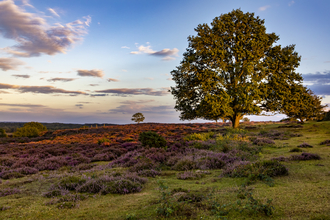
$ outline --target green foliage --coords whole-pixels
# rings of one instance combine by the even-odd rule
[[[143,122],[145,118],[143,114],[141,113],[137,113],[133,114],[133,115],[131,120],[138,123]]]
[[[98,140],[98,145],[102,145],[101,144],[110,142],[110,140],[106,138],[102,138]]]
[[[13,136],[16,137],[35,137],[39,136],[41,132],[46,131],[47,131],[47,128],[40,123],[36,122],[31,122],[24,124],[25,125],[21,128],[19,128],[14,132]]]
[[[8,137],[8,136],[3,128],[0,128],[0,137]]]
[[[158,148],[165,148],[166,146],[166,142],[165,138],[158,134],[158,133],[151,131],[147,131],[145,132],[141,132],[139,135],[139,139],[138,139],[142,144],[142,146],[146,146]]]
[[[291,45],[283,48],[275,43],[280,39],[275,33],[266,33],[266,28],[263,20],[251,13],[244,13],[239,9],[215,18],[211,24],[201,24],[195,29],[197,36],[188,36],[189,45],[180,64],[171,74],[176,86],[171,88],[171,92],[176,100],[175,109],[181,112],[180,120],[190,120],[198,118],[217,120],[221,118],[229,118],[234,128],[239,127],[239,122],[244,115],[259,114],[263,111],[276,111],[280,110],[286,97],[290,95],[286,89],[302,81],[302,76],[294,71],[299,66],[300,58],[295,51],[295,46]]]
[[[168,186],[164,184],[166,183],[160,179],[159,181],[157,181],[161,195],[161,196],[158,203],[160,203],[159,204],[156,210],[157,215],[168,217],[174,214],[175,210],[176,210],[178,205],[171,198],[171,193],[168,189]]]
[[[325,105],[321,105],[322,98],[317,96],[313,92],[302,85],[291,86],[290,92],[291,94],[287,99],[283,106],[282,113],[286,114],[290,118],[294,120],[299,119],[301,123],[307,120],[320,120],[324,115],[323,109],[327,106]]]
[[[197,140],[206,141],[212,138],[215,134],[214,132],[209,132],[205,133],[195,133],[188,135],[185,137],[184,138],[185,141],[192,141]]]
[[[246,211],[250,214],[255,215],[260,213],[266,215],[266,216],[270,216],[272,215],[275,208],[272,205],[272,199],[267,199],[266,203],[263,203],[261,200],[257,199],[254,198],[252,192],[246,190],[246,187],[241,187],[239,194],[241,198],[246,199],[246,202],[241,202],[243,201],[239,200],[235,203],[241,208],[237,209],[241,212]]]

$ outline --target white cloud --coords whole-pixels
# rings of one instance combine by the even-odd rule
[[[131,54],[142,54],[144,53],[155,56],[163,57],[162,60],[166,61],[175,59],[178,55],[179,50],[176,48],[170,49],[166,48],[162,50],[158,51],[156,51],[152,50],[150,45],[146,46],[142,45],[138,47],[138,51],[132,51]],[[149,44],[148,41],[147,44]]]
[[[266,5],[266,6],[259,7],[259,11],[264,11],[271,7],[270,5]]]
[[[127,46],[123,46],[121,48],[125,49],[129,49],[131,48]]]
[[[35,14],[27,12],[22,8],[14,4],[13,0],[7,0],[0,2],[0,35],[9,39],[15,40],[17,44],[11,47],[3,48],[4,51],[15,56],[26,57],[34,57],[43,54],[53,55],[59,53],[65,53],[69,47],[81,40],[83,35],[87,34],[87,27],[92,19],[88,16],[82,20],[78,20],[64,25],[58,23],[53,25],[47,23],[45,19]]]
[[[150,80],[154,80],[154,78],[150,77],[145,77],[145,79]]]
[[[288,6],[291,6],[296,2],[292,1],[288,3]]]
[[[52,8],[48,8],[48,11],[52,14],[57,17],[60,17],[57,12],[53,9]]]

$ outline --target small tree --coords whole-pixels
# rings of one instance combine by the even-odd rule
[[[25,125],[21,128],[19,128],[14,132],[13,136],[16,137],[35,137],[39,136],[42,131],[47,131],[47,129],[45,126],[38,122],[31,122],[24,124]]]
[[[131,120],[138,123],[143,122],[145,118],[143,114],[141,113],[137,113],[133,114],[133,115]]]

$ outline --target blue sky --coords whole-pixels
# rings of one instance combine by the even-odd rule
[[[323,104],[330,103],[330,46],[328,38],[330,31],[329,19],[330,2],[325,0],[306,1],[274,0],[247,1],[243,0],[230,1],[220,0],[169,0],[165,1],[149,0],[52,0],[2,0],[0,4],[0,121],[29,121],[79,123],[130,123],[131,116],[137,112],[142,112],[146,118],[145,122],[179,123],[179,113],[174,110],[175,99],[168,91],[169,87],[175,85],[169,73],[178,66],[188,45],[187,36],[195,34],[194,29],[198,24],[209,23],[216,17],[239,8],[244,12],[252,12],[264,20],[268,33],[274,32],[281,37],[278,43],[284,46],[296,43],[296,50],[302,58],[300,66],[297,71],[303,74],[305,84],[317,94],[323,97]],[[253,120],[282,120],[283,114],[270,117],[248,116]]]

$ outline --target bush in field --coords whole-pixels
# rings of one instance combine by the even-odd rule
[[[231,177],[248,177],[248,183],[250,183],[254,181],[259,180],[271,181],[270,177],[281,176],[289,175],[288,174],[288,169],[278,161],[276,160],[269,160],[265,161],[260,161],[255,163],[241,162],[233,166],[226,170],[224,170],[223,175]]]
[[[102,138],[98,140],[98,145],[102,145],[100,144],[111,142],[106,138]]]
[[[205,133],[195,133],[188,135],[183,139],[187,141],[192,141],[197,140],[206,141],[212,138],[215,134],[214,132],[209,132]]]
[[[19,128],[14,132],[13,136],[16,137],[35,137],[39,136],[41,132],[46,131],[47,131],[47,128],[40,123],[36,122],[31,122],[24,124],[25,125],[21,128]]]
[[[62,188],[69,190],[75,190],[77,186],[84,184],[86,181],[87,180],[80,177],[74,176],[70,176],[65,178],[64,178],[59,182],[59,186]]]
[[[142,146],[146,146],[158,148],[165,148],[166,146],[166,142],[165,138],[158,134],[158,133],[151,131],[148,131],[140,133],[138,141],[139,140],[142,144]]]
[[[326,140],[322,142],[321,141],[320,145],[330,145],[330,140]]]
[[[8,137],[8,136],[3,128],[0,128],[0,137]]]
[[[312,148],[314,147],[310,145],[304,142],[304,143],[301,144],[296,147],[300,148]]]
[[[303,152],[301,155],[292,155],[290,156],[290,160],[296,160],[298,161],[303,160],[301,161],[308,160],[319,160],[322,158],[317,154]]]
[[[294,148],[289,151],[290,152],[302,152],[303,150],[297,147]]]

